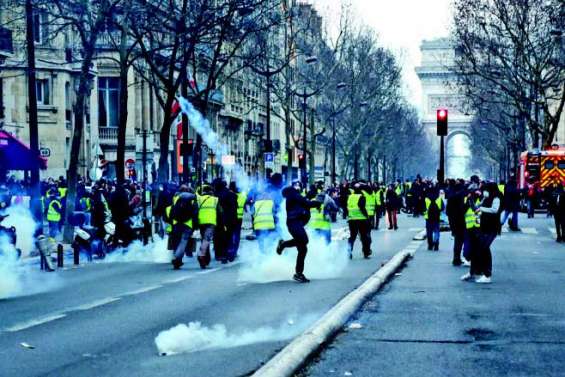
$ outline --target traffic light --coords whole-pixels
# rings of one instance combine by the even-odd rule
[[[448,110],[446,109],[438,109],[437,112],[437,135],[440,136],[447,136],[448,132]]]
[[[299,168],[302,169],[306,169],[306,160],[304,154],[299,154],[301,155],[298,155],[299,164]]]

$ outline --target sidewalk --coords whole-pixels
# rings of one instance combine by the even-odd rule
[[[549,220],[524,221],[521,226],[535,228],[535,234],[505,233],[493,244],[493,285],[460,282],[459,278],[467,269],[451,267],[451,239],[447,233],[443,233],[439,252],[430,252],[421,247],[407,267],[379,294],[372,299],[346,329],[317,360],[302,373],[307,376],[489,376],[565,376],[565,303],[563,291],[565,284],[565,245],[556,244],[548,228]]]

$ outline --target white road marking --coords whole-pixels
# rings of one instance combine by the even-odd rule
[[[412,227],[414,228],[409,228],[409,231],[412,232],[419,232],[425,229],[421,227]]]
[[[77,306],[66,310],[66,312],[75,311],[84,311],[88,310],[109,304],[110,303],[121,300],[121,298],[117,297],[110,297],[98,300],[97,300],[93,302]]]
[[[121,295],[122,296],[131,296],[136,295],[158,289],[163,287],[163,285],[153,285],[155,286],[150,286],[142,288],[132,291],[126,293]]]
[[[538,232],[536,228],[526,227],[527,228],[522,228],[522,232],[525,234],[530,234],[534,235],[539,233]]]
[[[164,281],[163,280],[163,284],[172,284],[181,282],[192,278],[194,276],[192,275],[187,275],[189,276],[185,276],[177,278]]]
[[[4,331],[9,332],[15,332],[23,330],[54,321],[62,318],[66,317],[66,314],[60,313],[56,313],[43,317],[24,322],[5,328]]]

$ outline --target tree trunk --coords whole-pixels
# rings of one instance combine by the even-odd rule
[[[118,136],[116,164],[116,171],[118,183],[122,184],[125,180],[125,158],[126,136],[128,116],[128,70],[129,68],[127,60],[127,35],[125,31],[122,31],[121,37],[120,54],[120,66],[119,107],[119,115]]]
[[[160,132],[160,151],[158,173],[158,181],[161,183],[167,183],[169,179],[169,151],[170,133],[173,119],[171,113],[172,109],[172,105],[174,101],[174,96],[168,95],[164,111],[163,117],[163,121]]]
[[[89,73],[94,54],[94,44],[97,37],[91,37],[91,42],[89,46],[84,46],[85,55],[81,67],[81,73],[79,79],[79,83],[76,100],[74,107],[74,127],[72,139],[69,166],[67,172],[67,183],[68,187],[66,201],[66,209],[64,217],[64,232],[63,230],[64,241],[68,243],[72,242],[75,227],[71,225],[68,220],[71,214],[75,211],[75,207],[78,175],[78,164],[84,125],[85,104],[90,95],[91,78]]]
[[[309,184],[313,184],[315,180],[315,165],[316,147],[315,126],[314,115],[314,111],[312,111],[311,116],[309,127],[310,129],[310,145],[309,150],[310,148],[309,163]]]

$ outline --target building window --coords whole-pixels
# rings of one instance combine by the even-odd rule
[[[50,101],[49,102],[50,95],[49,84],[49,80],[45,79],[40,79],[36,80],[36,89],[37,103],[40,105],[49,105]]]
[[[33,19],[34,37],[34,41],[38,44],[43,44],[46,42],[48,34],[48,29],[47,14],[43,11],[34,12]]]
[[[98,93],[99,125],[101,127],[118,127],[119,101],[119,78],[107,77],[102,77],[98,79]]]

